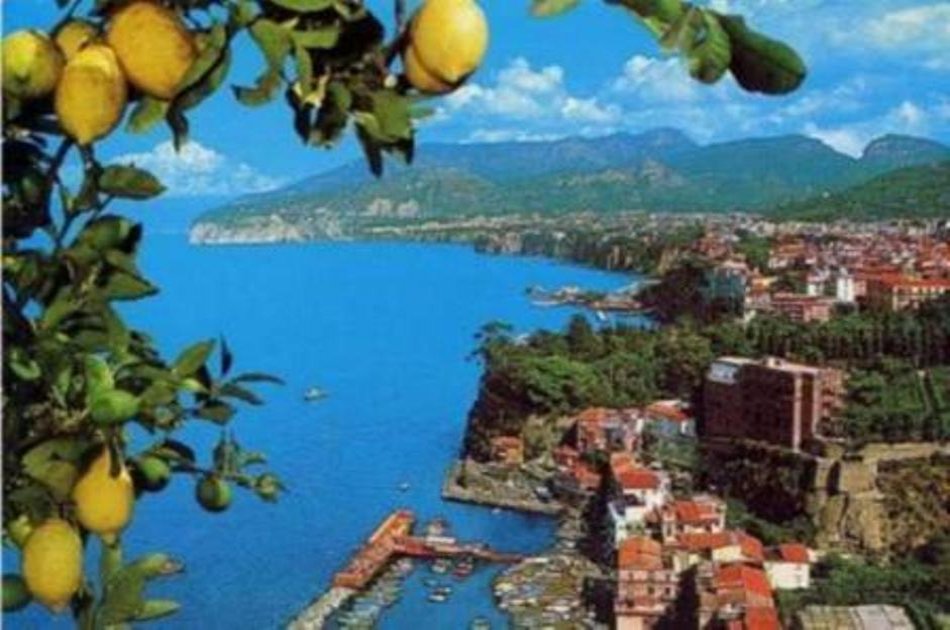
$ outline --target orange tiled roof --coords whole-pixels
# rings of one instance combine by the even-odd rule
[[[678,406],[674,403],[670,401],[658,401],[649,405],[646,409],[647,412],[655,416],[658,416],[666,420],[677,422],[686,422],[691,418]]]
[[[804,545],[799,543],[787,543],[785,544],[780,544],[777,549],[779,558],[785,562],[807,564],[811,561],[808,548]]]
[[[771,598],[772,591],[765,572],[760,569],[741,564],[728,564],[715,567],[714,584],[717,591],[723,590],[728,591],[741,591],[742,593],[755,595],[765,598]]]
[[[584,462],[577,461],[572,469],[572,473],[576,480],[583,486],[590,488],[595,488],[599,486],[601,481],[601,475],[595,471],[591,470]]]
[[[636,460],[632,453],[626,452],[615,452],[610,455],[610,465],[612,473],[616,477],[624,471],[632,469],[636,467]]]
[[[662,568],[662,545],[653,539],[646,537],[637,536],[628,538],[621,542],[618,551],[618,568],[625,569],[657,570]]]
[[[624,490],[654,490],[659,488],[661,483],[659,475],[650,469],[640,468],[622,469],[617,476],[617,481]]]
[[[777,612],[774,608],[762,607],[754,607],[746,610],[744,616],[740,619],[730,621],[727,625],[728,630],[780,630],[781,628]]]
[[[684,523],[703,523],[714,520],[718,520],[719,517],[714,504],[708,502],[684,500],[673,501],[671,508],[669,508],[677,521]]]
[[[943,288],[950,289],[950,280],[940,279],[917,279],[899,276],[882,276],[877,279],[889,288],[900,287],[923,288]]]
[[[676,540],[679,546],[690,551],[701,551],[719,549],[730,546],[738,545],[743,555],[750,560],[760,562],[764,561],[764,549],[760,540],[742,531],[724,531],[715,533],[684,533],[677,536]]]

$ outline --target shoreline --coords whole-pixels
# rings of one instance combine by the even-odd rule
[[[540,500],[528,500],[523,498],[503,497],[499,496],[494,492],[462,487],[457,481],[463,464],[463,460],[455,460],[446,473],[442,482],[441,496],[443,500],[471,504],[487,508],[495,508],[546,516],[557,517],[563,514],[565,507],[555,502],[544,502]]]

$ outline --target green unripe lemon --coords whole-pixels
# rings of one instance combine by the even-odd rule
[[[222,512],[228,508],[232,500],[232,494],[231,489],[228,483],[216,475],[207,475],[201,479],[196,487],[196,499],[203,508],[210,512]]]
[[[132,470],[132,475],[136,488],[151,492],[158,492],[166,487],[171,477],[172,473],[171,469],[166,461],[157,457],[147,455],[134,460]]]
[[[19,575],[15,574],[4,574],[2,584],[3,612],[10,612],[20,610],[32,601],[32,597],[23,578]]]

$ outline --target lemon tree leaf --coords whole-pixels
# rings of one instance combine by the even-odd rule
[[[137,274],[119,270],[115,270],[108,274],[105,284],[101,290],[101,295],[110,300],[136,300],[156,294],[159,290],[155,286]]]
[[[562,14],[578,6],[580,0],[532,0],[531,13],[536,17],[549,17]]]
[[[145,133],[151,129],[165,117],[169,107],[169,103],[149,96],[145,96],[138,103],[130,116],[129,120],[126,127],[127,131],[138,134]]]
[[[140,621],[144,621],[156,619],[168,616],[176,613],[180,608],[180,604],[172,600],[156,599],[144,601],[141,609],[136,615],[135,620]]]
[[[237,399],[253,405],[260,405],[264,403],[256,394],[249,390],[233,383],[227,383],[221,387],[220,392],[221,396]]]
[[[285,381],[275,376],[263,373],[253,372],[244,373],[234,378],[232,382],[237,383],[246,382],[244,383],[264,382],[283,385]]]
[[[224,81],[230,69],[231,63],[231,54],[229,48],[225,48],[219,60],[212,70],[199,81],[180,94],[176,99],[176,106],[182,109],[191,109],[203,101],[217,90]]]
[[[79,475],[79,463],[90,442],[77,437],[61,437],[48,440],[32,448],[23,456],[22,463],[27,474],[50,490],[57,499],[62,500],[69,496]]]
[[[702,26],[699,36],[699,41],[685,51],[690,74],[693,78],[705,83],[713,83],[719,80],[729,68],[732,56],[731,49],[731,40],[720,24],[716,16],[704,10],[701,15]]]
[[[745,90],[770,94],[783,94],[795,90],[803,81],[807,73],[807,69],[802,59],[792,48],[782,42],[767,37],[748,28],[743,18],[738,16],[720,16],[719,21],[731,40],[732,50],[730,70],[738,82]]]
[[[136,244],[141,235],[141,227],[125,218],[110,215],[89,221],[77,237],[77,244],[89,247],[97,251],[106,251],[112,249],[122,249],[127,251]]]
[[[233,90],[236,97],[242,104],[250,106],[257,106],[265,104],[273,100],[281,84],[281,80],[279,72],[267,72],[257,80],[256,86],[252,88],[240,86],[234,86]]]
[[[234,407],[222,401],[211,401],[200,408],[196,413],[197,417],[211,421],[220,424],[225,424],[232,418],[235,413]]]
[[[121,198],[143,200],[158,196],[166,189],[157,178],[148,171],[131,166],[111,165],[104,168],[98,179],[99,188],[103,193]]]
[[[174,362],[173,367],[174,373],[181,377],[191,376],[200,369],[206,362],[214,348],[215,344],[215,340],[208,340],[194,344],[183,351]]]
[[[308,49],[326,49],[333,48],[338,42],[340,37],[341,29],[338,24],[331,24],[312,29],[304,30],[295,30],[291,32],[291,36],[295,45]]]
[[[233,355],[223,335],[220,339],[221,344],[220,361],[220,372],[222,377],[227,375],[230,371],[233,364]]]
[[[45,309],[40,319],[41,326],[47,329],[51,329],[55,327],[66,318],[79,309],[80,305],[74,298],[72,291],[69,287],[63,287],[57,292],[55,296]],[[25,373],[20,376],[26,378]]]
[[[271,3],[286,9],[299,12],[314,12],[323,10],[333,5],[333,0],[270,0]]]
[[[316,121],[310,133],[310,141],[319,144],[328,144],[336,141],[345,129],[349,118],[349,111],[352,105],[352,94],[345,84],[339,81],[332,81],[327,86],[326,93],[318,111]]]
[[[283,65],[284,60],[291,51],[292,43],[290,31],[276,22],[266,19],[259,19],[249,29],[252,38],[258,46],[264,56],[269,68],[279,70]]]
[[[179,83],[177,92],[181,92],[196,84],[222,62],[228,41],[227,32],[224,23],[216,23],[208,34],[203,35],[203,46],[200,53]]]

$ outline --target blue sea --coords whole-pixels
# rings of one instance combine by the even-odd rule
[[[483,541],[505,551],[532,552],[551,544],[553,520],[443,502],[438,494],[444,471],[457,455],[467,413],[476,392],[481,366],[469,359],[479,327],[492,320],[508,321],[519,331],[562,327],[574,310],[531,306],[524,290],[533,284],[553,289],[570,283],[601,290],[629,284],[630,277],[536,259],[477,255],[468,246],[385,243],[326,243],[262,246],[189,246],[183,233],[148,233],[142,255],[144,273],[162,288],[161,295],[125,309],[133,323],[149,331],[169,358],[193,341],[225,335],[235,355],[235,371],[264,371],[281,376],[287,385],[260,387],[266,406],[242,408],[231,425],[243,447],[264,451],[289,489],[277,504],[267,504],[239,491],[230,510],[214,516],[205,512],[193,501],[194,485],[188,477],[176,478],[165,493],[142,497],[125,539],[127,558],[151,550],[167,551],[186,562],[185,574],[152,585],[150,594],[180,601],[182,612],[151,627],[237,630],[280,627],[328,585],[330,578],[385,515],[397,507],[409,507],[422,519],[445,516],[460,539]],[[417,568],[400,603],[383,613],[383,628],[462,628],[480,614],[502,628],[506,617],[493,606],[489,582],[498,568],[482,568],[457,588],[446,604],[428,604],[421,580],[428,570]],[[67,617],[54,622],[35,605],[3,619],[10,628],[69,627]],[[184,433],[206,459],[221,430],[210,424],[198,424]],[[302,393],[312,385],[326,389],[330,397],[318,403],[304,403]]]

